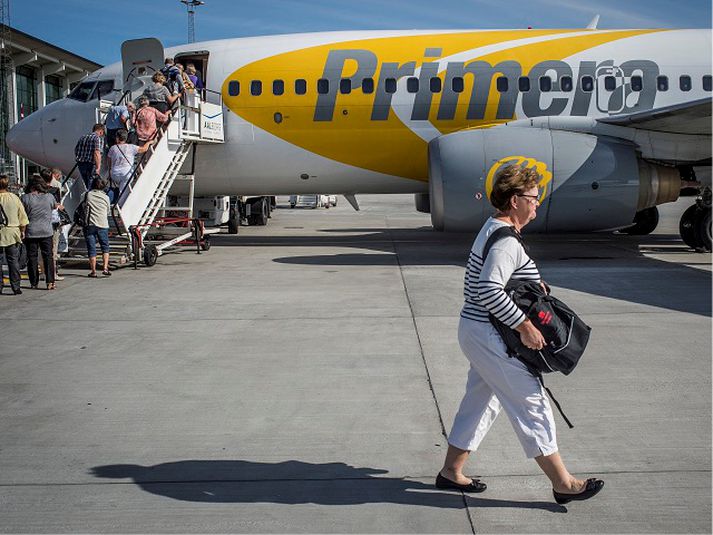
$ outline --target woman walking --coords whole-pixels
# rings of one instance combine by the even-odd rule
[[[503,169],[496,177],[490,199],[497,213],[484,224],[472,246],[465,277],[465,299],[458,330],[460,347],[470,363],[465,394],[455,418],[448,440],[449,445],[444,464],[436,479],[436,487],[443,489],[454,489],[466,492],[483,492],[487,487],[482,481],[469,479],[463,473],[463,467],[471,452],[478,448],[501,409],[507,414],[528,458],[533,458],[551,481],[555,500],[561,504],[594,497],[604,485],[603,481],[593,478],[586,480],[577,479],[567,471],[558,451],[555,423],[551,407],[540,383],[519,359],[509,357],[504,342],[489,320],[489,313],[519,332],[523,344],[532,349],[541,349],[545,342],[541,333],[503,290],[510,279],[542,282],[538,269],[521,244],[514,236],[496,241],[484,261],[481,254],[491,233],[504,226],[511,226],[518,232],[536,217],[536,210],[540,203],[537,184],[540,178],[535,170],[512,165]]]

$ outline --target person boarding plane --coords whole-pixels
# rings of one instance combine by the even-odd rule
[[[602,30],[591,28],[564,30],[356,31],[284,35],[209,41],[164,49],[155,38],[124,42],[121,62],[97,70],[76,86],[70,95],[26,117],[11,129],[6,140],[12,150],[40,164],[72,169],[74,141],[95,121],[98,98],[116,98],[126,90],[137,97],[153,71],[162,68],[164,54],[195,65],[206,88],[205,99],[222,105],[225,142],[196,145],[192,160],[196,195],[274,195],[330,192],[344,194],[356,206],[357,193],[414,193],[418,210],[430,212],[434,228],[446,231],[477,231],[492,211],[486,199],[498,168],[513,162],[539,169],[540,215],[530,226],[536,232],[591,231],[631,227],[630,232],[647,233],[657,226],[657,205],[676,200],[683,186],[695,181],[704,186],[704,194],[681,218],[681,235],[688,245],[711,249],[711,31],[654,29]]]

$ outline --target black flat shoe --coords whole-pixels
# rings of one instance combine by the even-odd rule
[[[462,485],[454,482],[444,477],[439,473],[436,478],[436,487],[440,489],[446,489],[459,490],[463,492],[478,493],[485,491],[487,489],[487,485],[476,479],[473,479],[471,483],[467,485]]]
[[[589,478],[586,483],[585,489],[581,493],[575,494],[559,493],[553,490],[553,494],[556,502],[559,504],[565,504],[571,501],[579,501],[586,500],[596,495],[604,486],[604,481],[594,478]]]

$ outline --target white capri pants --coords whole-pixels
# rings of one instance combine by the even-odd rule
[[[470,363],[466,391],[455,418],[448,443],[463,450],[476,451],[501,409],[505,410],[528,458],[552,454],[558,451],[556,440],[556,429],[552,409],[540,383],[519,359],[509,357],[504,342],[490,322],[479,322],[461,317],[458,332],[460,346]]]

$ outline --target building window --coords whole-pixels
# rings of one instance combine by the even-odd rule
[[[593,91],[594,87],[594,82],[593,77],[589,76],[583,76],[581,79],[581,86],[583,91],[585,92],[589,92]]]
[[[540,89],[543,92],[548,92],[552,90],[552,79],[548,76],[544,76],[539,79],[539,83]]]
[[[273,84],[273,95],[279,96],[280,95],[284,94],[284,81],[282,80],[274,80],[272,86]]]
[[[17,101],[18,108],[17,115],[20,120],[38,109],[38,100],[36,88],[36,70],[25,65],[17,66],[16,73]]]
[[[529,77],[521,77],[519,78],[518,79],[518,87],[519,91],[524,92],[526,92],[530,91],[530,81]]]
[[[45,83],[46,105],[54,101],[61,99],[63,91],[61,79],[56,76],[49,75],[45,77]]]
[[[228,92],[230,96],[238,96],[240,93],[240,83],[239,81],[231,80],[228,85]]]
[[[317,90],[319,94],[328,94],[329,92],[329,80],[327,79],[321,78],[323,79],[318,79],[317,84]]]
[[[680,86],[681,91],[682,91],[686,92],[691,90],[692,88],[691,77],[687,75],[682,75],[679,80]]]
[[[307,83],[305,79],[296,79],[294,85],[295,89],[295,93],[298,95],[302,95],[306,94],[307,90]]]
[[[657,87],[658,91],[668,91],[669,86],[668,77],[663,75],[657,77]]]
[[[563,76],[560,80],[560,90],[564,92],[571,92],[573,88],[573,82],[572,77],[568,76]]]
[[[503,92],[507,92],[509,87],[508,79],[505,77],[500,76],[496,80],[496,87],[497,91],[503,93]]]
[[[461,77],[454,77],[452,80],[452,90],[456,93],[462,93],[464,90],[464,79]]]
[[[643,81],[642,76],[636,75],[631,77],[631,87],[632,91],[637,92],[638,92],[642,91],[643,85]]]
[[[703,90],[706,91],[710,92],[712,89],[712,79],[711,75],[704,75],[702,79]]]
[[[362,82],[362,90],[364,94],[370,94],[374,92],[374,82],[373,78],[364,78]]]
[[[261,95],[262,91],[262,82],[259,80],[254,80],[252,81],[251,82],[251,95],[256,96],[257,96]]]
[[[352,90],[352,84],[351,79],[347,78],[345,78],[340,80],[340,93],[343,94],[350,94]]]
[[[431,79],[430,77],[430,91],[433,93],[440,93],[442,90],[442,81],[440,78],[436,77],[432,77]]]

